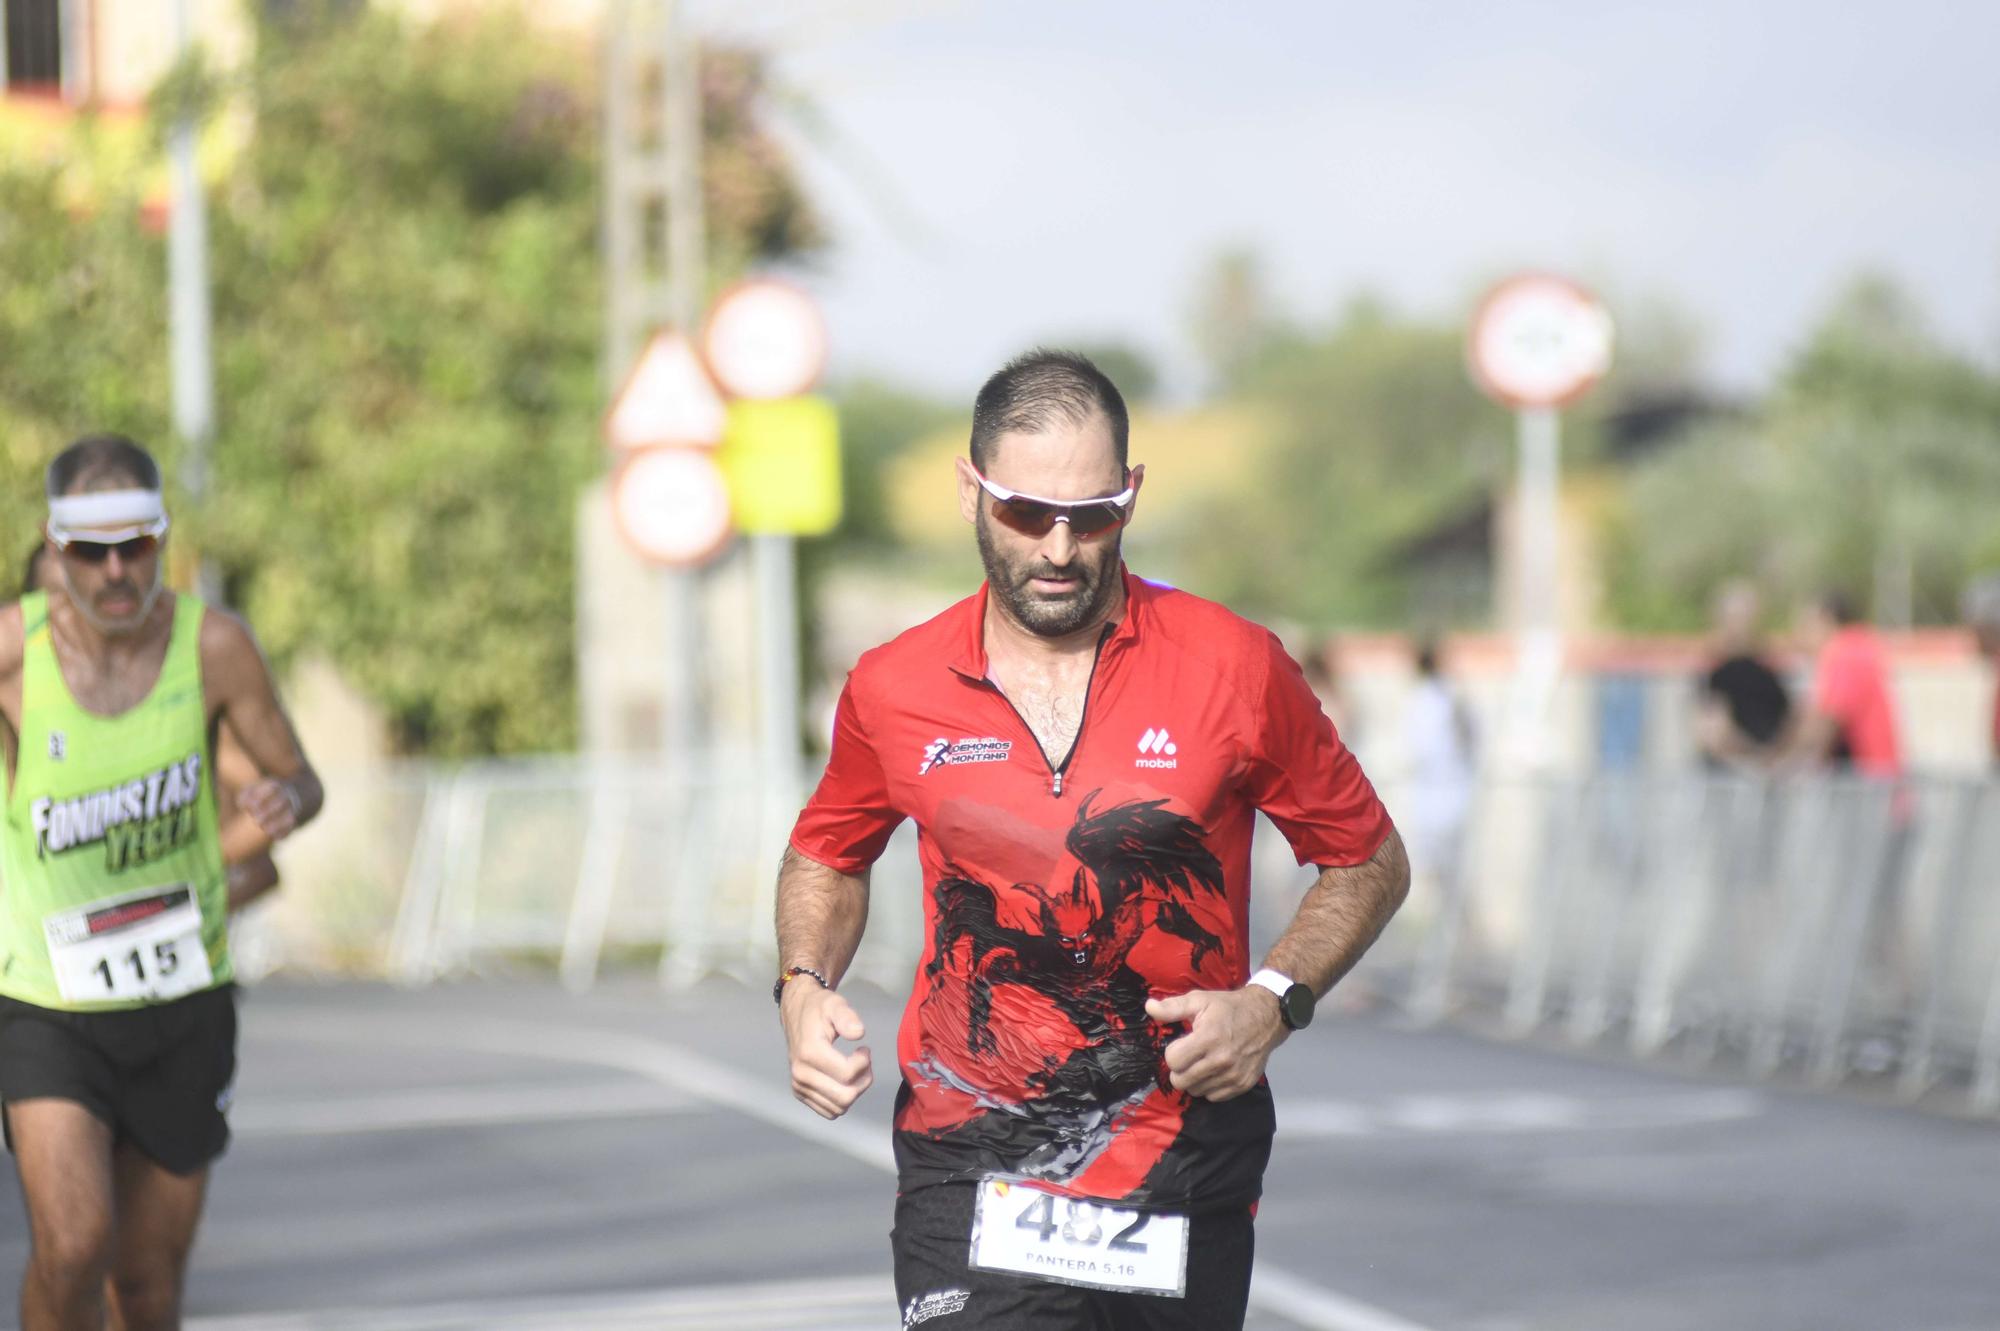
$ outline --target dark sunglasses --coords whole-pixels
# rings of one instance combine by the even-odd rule
[[[158,549],[159,537],[151,535],[143,535],[113,543],[72,540],[58,547],[62,554],[87,564],[102,564],[115,549],[123,562],[132,562],[152,555]]]
[[[1087,540],[1117,528],[1128,520],[1136,489],[1130,486],[1116,495],[1075,501],[1050,500],[1014,492],[989,480],[975,470],[979,483],[993,501],[990,510],[995,519],[1018,533],[1037,538],[1048,535],[1058,521],[1066,523],[1076,540]]]

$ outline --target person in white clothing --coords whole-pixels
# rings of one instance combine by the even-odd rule
[[[1414,1015],[1430,1021],[1442,1016],[1448,1002],[1449,974],[1464,915],[1464,842],[1476,784],[1477,733],[1469,710],[1441,669],[1437,642],[1422,639],[1414,651],[1417,680],[1404,714],[1404,741],[1411,757],[1410,852],[1414,878],[1432,889],[1439,913],[1420,954],[1411,1005]]]

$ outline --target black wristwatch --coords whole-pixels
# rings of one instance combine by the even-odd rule
[[[1248,983],[1267,989],[1277,997],[1281,1019],[1286,1028],[1293,1031],[1302,1030],[1311,1023],[1317,999],[1309,986],[1296,982],[1276,970],[1265,968],[1253,974]]]

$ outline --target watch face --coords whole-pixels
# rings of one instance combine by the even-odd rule
[[[1281,998],[1282,1012],[1287,1025],[1295,1030],[1305,1028],[1312,1019],[1315,1008],[1315,998],[1311,989],[1303,984],[1293,984]]]

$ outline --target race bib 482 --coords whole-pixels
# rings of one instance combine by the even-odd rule
[[[980,1269],[1011,1272],[1051,1281],[1122,1292],[1142,1292],[1181,1298],[1185,1292],[1188,1221],[1186,1216],[1126,1209],[1050,1194],[1020,1183],[988,1178],[979,1185],[971,1236],[970,1265]]]

